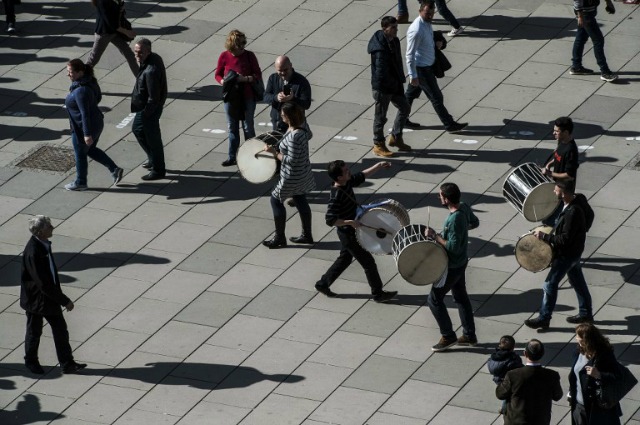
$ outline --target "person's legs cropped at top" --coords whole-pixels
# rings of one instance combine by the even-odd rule
[[[245,118],[243,122],[244,141],[254,138],[256,136],[254,124],[254,117],[256,106],[255,100],[245,100]]]
[[[158,107],[154,113],[147,117],[144,115],[144,111],[137,112],[132,125],[132,131],[136,137],[140,146],[147,155],[149,163],[152,171],[161,175],[166,173],[164,158],[163,146],[159,121],[162,114],[162,107]]]
[[[455,121],[448,111],[444,104],[444,100],[435,75],[430,67],[417,67],[417,71],[420,89],[424,92],[445,128],[447,129],[453,125]],[[407,100],[409,101],[409,96],[407,96]]]
[[[75,181],[76,185],[81,186],[87,185],[88,161],[87,157],[88,155],[89,147],[84,143],[84,139],[81,139],[76,133],[72,131],[72,145],[74,149],[75,162],[76,170],[76,177]]]
[[[386,140],[384,131],[384,127],[387,121],[388,108],[392,98],[392,95],[383,93],[373,89],[372,93],[375,102],[374,105],[374,117],[373,124],[374,144],[384,145]]]
[[[60,315],[48,315],[44,316],[50,326],[52,333],[56,350],[57,357],[60,364],[63,368],[68,363],[73,361],[72,350],[69,343],[69,335],[66,322],[63,315],[59,314]]]
[[[449,339],[453,339],[456,335],[444,301],[446,294],[458,284],[462,285],[464,294],[466,294],[464,275],[466,269],[466,265],[459,268],[450,268],[444,285],[439,288],[432,287],[427,302],[432,313],[438,324],[442,337]],[[468,315],[460,310],[459,311],[465,333],[469,332],[469,336],[475,336],[475,328],[471,311],[471,320],[468,320]],[[459,288],[456,293],[459,299],[455,302],[463,301],[462,291]],[[461,303],[458,308],[466,308],[466,303]]]
[[[594,54],[601,73],[609,73],[611,72],[608,66],[604,52],[604,38],[596,19],[597,12],[584,12],[583,22],[583,26],[577,28],[576,36],[574,41],[572,53],[572,69],[578,69],[582,67],[582,59],[586,43],[590,37],[592,39]]]
[[[15,5],[14,0],[2,0],[4,6],[6,18],[7,28],[7,32],[13,32],[15,29],[16,18],[15,11]]]
[[[435,0],[436,9],[441,16],[455,29],[459,29],[460,25],[457,19],[449,9],[447,5],[446,0]]]
[[[341,249],[339,255],[334,262],[324,274],[316,285],[325,288],[329,288],[347,268],[352,264],[353,256],[342,241],[340,229],[337,232],[341,242]]]
[[[458,269],[449,269],[450,274],[452,272],[461,276],[451,285],[451,292],[453,299],[457,306],[459,315],[463,329],[463,334],[471,339],[475,339],[475,324],[472,305],[466,289],[466,270],[467,264],[466,266],[461,267],[462,271]]]
[[[231,116],[229,112],[231,105],[230,103],[224,103],[228,128],[228,156],[229,160],[235,161],[238,148],[240,144],[240,137],[239,130],[240,120],[237,119]]]
[[[339,239],[343,245],[363,268],[369,285],[371,288],[371,293],[375,295],[382,291],[382,281],[378,271],[376,263],[371,253],[365,250],[358,242],[355,233],[338,232]]]
[[[402,135],[403,129],[409,116],[410,111],[410,107],[406,98],[404,94],[398,95],[392,95],[391,102],[397,110],[397,111],[393,126],[391,133],[395,136]]]
[[[118,49],[125,58],[131,71],[134,76],[137,76],[139,69],[139,65],[136,60],[134,53],[128,41],[123,37],[117,34],[111,39],[111,43],[113,43]]]
[[[569,270],[580,260],[579,256],[578,258],[569,259],[565,258],[556,258],[552,261],[551,268],[543,285],[543,299],[541,305],[539,314],[540,318],[547,321],[551,320],[553,311],[557,302],[558,288],[560,283]]]
[[[408,14],[407,0],[398,0],[397,11],[397,15],[400,16],[407,16]]]

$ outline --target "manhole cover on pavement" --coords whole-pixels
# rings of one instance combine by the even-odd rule
[[[15,164],[16,167],[25,168],[35,170],[41,170],[61,173],[65,173],[75,167],[75,159],[74,152],[72,148],[51,145],[46,145],[39,147]]]

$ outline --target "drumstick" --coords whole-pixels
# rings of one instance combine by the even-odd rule
[[[273,159],[275,159],[274,155],[261,150],[261,151],[258,152],[253,156],[257,159],[259,156],[268,158]]]
[[[428,205],[428,213],[427,228],[429,228],[430,222],[430,208]]]
[[[360,226],[385,233],[388,235],[391,235],[394,234],[388,231],[383,228],[378,228],[362,223],[360,223]]]

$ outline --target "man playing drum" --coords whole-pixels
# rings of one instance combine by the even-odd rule
[[[397,295],[397,291],[384,291],[382,282],[373,256],[358,243],[355,230],[361,225],[356,219],[358,205],[353,188],[362,184],[366,178],[383,168],[389,168],[392,164],[388,162],[379,162],[361,172],[352,175],[347,165],[341,160],[331,161],[328,167],[328,174],[334,182],[332,186],[327,211],[325,218],[327,225],[336,227],[338,236],[341,243],[341,250],[339,256],[315,286],[316,290],[329,297],[334,297],[338,295],[329,289],[331,285],[349,266],[354,258],[358,261],[363,268],[373,296],[374,301],[381,303],[389,301]]]
[[[541,170],[543,174],[554,179],[556,181],[575,181],[577,177],[577,172],[579,165],[579,155],[577,145],[572,135],[574,126],[572,119],[568,117],[560,117],[555,120],[554,125],[553,134],[558,143],[557,146],[549,160]],[[550,226],[554,226],[563,207],[561,203],[553,214],[543,221],[543,223]]]
[[[569,323],[574,324],[593,321],[592,310],[592,300],[580,265],[582,253],[585,247],[586,233],[593,220],[593,212],[587,202],[585,197],[574,193],[574,182],[557,182],[554,191],[563,202],[563,208],[552,235],[539,231],[534,232],[535,236],[553,246],[554,256],[549,273],[543,286],[543,298],[538,318],[524,320],[524,324],[533,329],[548,329],[556,302],[559,284],[566,274],[578,298],[579,314],[566,319]]]
[[[448,272],[444,285],[440,287],[432,286],[428,299],[428,305],[439,326],[442,337],[438,343],[431,348],[437,352],[445,350],[456,344],[469,346],[473,346],[477,344],[472,306],[466,288],[466,281],[465,274],[468,261],[467,247],[468,243],[468,230],[479,227],[479,221],[473,212],[470,206],[460,201],[461,193],[458,186],[453,183],[443,183],[440,188],[439,196],[442,205],[448,209],[450,213],[445,221],[443,230],[441,234],[437,234],[434,229],[428,228],[425,235],[444,247],[448,256]],[[454,301],[457,305],[463,329],[463,336],[457,338],[444,302],[444,297],[451,290]]]

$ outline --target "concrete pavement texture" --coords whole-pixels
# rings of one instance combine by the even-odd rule
[[[546,346],[545,365],[560,372],[565,391],[575,343],[573,329],[564,318],[577,313],[575,293],[564,280],[550,330],[538,333],[522,325],[540,305],[545,274],[522,270],[512,253],[518,238],[533,227],[502,196],[503,179],[520,163],[545,161],[553,149],[552,121],[559,116],[572,116],[581,157],[577,192],[585,193],[597,215],[583,255],[584,272],[593,297],[596,324],[609,336],[619,360],[640,377],[640,83],[640,7],[616,3],[616,15],[599,14],[609,66],[621,77],[614,84],[601,81],[598,75],[570,76],[568,71],[576,26],[570,0],[452,0],[447,4],[466,29],[450,41],[445,53],[454,66],[440,82],[448,109],[456,119],[471,123],[463,134],[446,134],[424,96],[414,103],[411,119],[424,125],[405,134],[404,140],[415,149],[391,157],[392,167],[375,175],[357,194],[359,199],[394,198],[408,209],[412,221],[440,229],[447,213],[437,201],[441,182],[456,181],[481,220],[480,227],[470,233],[468,288],[475,311],[479,344],[434,354],[430,348],[441,336],[426,303],[429,288],[409,285],[399,275],[392,256],[376,257],[386,289],[400,291],[396,300],[386,305],[371,301],[363,271],[356,263],[331,288],[341,296],[330,299],[315,291],[314,284],[338,254],[338,236],[323,223],[330,182],[325,172],[327,162],[341,157],[358,171],[380,160],[371,154],[373,109],[366,44],[384,15],[396,15],[396,3],[388,0],[203,0],[127,1],[127,14],[138,34],[150,39],[167,66],[169,95],[161,121],[168,172],[166,180],[142,183],[144,155],[131,132],[130,93],[134,82],[123,56],[111,45],[95,69],[104,94],[105,129],[99,143],[125,172],[123,184],[114,188],[106,169],[90,162],[88,192],[67,192],[63,187],[75,174],[24,169],[15,165],[40,145],[71,147],[67,114],[62,108],[69,84],[65,67],[70,58],[87,57],[93,43],[94,11],[89,0],[45,1],[25,0],[17,8],[17,34],[0,36],[0,409],[0,424],[333,424],[501,424],[494,386],[485,364],[502,334],[514,335],[519,351],[530,338],[540,338]],[[229,30],[236,28],[246,33],[266,79],[278,54],[288,53],[296,70],[309,78],[314,98],[307,118],[314,134],[309,147],[318,189],[310,196],[315,244],[270,251],[260,243],[274,231],[269,196],[273,181],[255,186],[243,180],[235,168],[222,168],[228,146],[221,90],[212,75]],[[61,376],[48,326],[39,349],[45,376],[31,375],[23,363],[25,316],[19,305],[20,255],[28,238],[27,219],[34,214],[49,215],[57,228],[52,241],[64,291],[77,305],[66,317],[76,360],[90,365],[79,374]],[[622,399],[623,423],[640,425],[640,386]],[[552,424],[571,424],[565,399],[553,404]],[[256,112],[256,132],[270,130],[268,106],[260,103]],[[295,208],[288,208],[287,236],[298,235],[300,225]],[[597,69],[590,41],[583,66]],[[446,301],[455,327],[460,326],[455,306],[449,296]],[[437,14],[435,29],[450,30]],[[418,15],[415,1],[409,0],[411,19]],[[399,36],[404,44],[407,25],[400,25]]]

